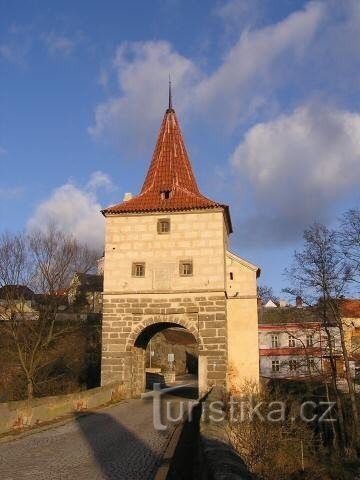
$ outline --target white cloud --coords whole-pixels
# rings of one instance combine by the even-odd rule
[[[289,62],[292,57],[300,58],[310,43],[324,15],[324,5],[316,2],[307,4],[304,10],[296,11],[277,24],[251,31],[244,30],[237,42],[227,53],[221,64],[214,72],[207,75],[200,73],[193,61],[177,53],[168,42],[125,42],[118,47],[114,62],[120,91],[118,95],[98,105],[95,112],[95,124],[89,128],[89,132],[96,137],[116,138],[122,146],[144,146],[149,138],[152,139],[166,104],[168,74],[171,73],[175,90],[175,107],[181,113],[189,112],[202,115],[219,125],[234,128],[240,120],[267,104],[270,94],[270,88],[280,81],[277,70],[271,70],[280,58]]]
[[[97,199],[96,192],[99,188],[113,188],[113,184],[110,178],[102,172],[98,171],[91,176],[84,189],[69,182],[55,189],[49,198],[42,202],[37,208],[34,214],[30,219],[28,223],[29,230],[37,229],[44,230],[50,225],[55,225],[59,228],[74,235],[80,242],[84,243],[93,248],[102,249],[104,244],[104,219],[100,212],[102,207]]]
[[[106,137],[117,138],[122,145],[142,149],[149,141],[153,142],[154,128],[158,128],[159,121],[167,103],[168,76],[170,72],[175,86],[174,93],[177,110],[183,112],[189,99],[189,91],[197,75],[197,69],[191,61],[174,51],[168,42],[162,42],[147,42],[123,43],[117,50],[114,62],[121,94],[101,104],[96,108],[95,117],[95,124],[89,128],[89,132],[96,137]]]
[[[76,42],[68,36],[58,34],[54,31],[50,31],[52,32],[45,33],[41,35],[41,39],[44,43],[50,55],[63,54],[61,55],[67,56],[72,53],[72,52],[75,47]]]
[[[95,171],[90,177],[90,178],[86,186],[87,189],[91,190],[95,190],[95,191],[101,188],[103,188],[109,191],[113,191],[115,189],[115,185],[114,185],[112,180],[109,175],[101,171]]]
[[[360,183],[360,114],[314,104],[302,106],[289,115],[282,115],[272,121],[257,124],[248,131],[243,141],[233,153],[231,161],[241,178],[247,178],[253,191],[257,215],[246,222],[244,235],[252,241],[256,238],[261,242],[272,238],[277,241],[292,239],[299,235],[305,226],[315,219],[324,220],[336,203],[357,191]]]
[[[303,55],[310,43],[324,15],[324,6],[320,3],[309,3],[304,10],[296,11],[277,24],[251,31],[244,30],[235,46],[227,54],[222,64],[215,73],[202,81],[198,86],[195,93],[198,110],[215,112],[218,119],[226,120],[229,128],[234,128],[240,119],[264,104],[269,93],[266,88],[273,88],[280,79],[274,64],[285,56],[288,63],[294,57],[299,58]],[[282,74],[286,73],[284,67]]]
[[[232,33],[239,32],[243,27],[247,27],[255,25],[263,17],[265,4],[260,0],[226,0],[228,1],[221,0],[215,8],[215,12],[224,22],[227,33]]]

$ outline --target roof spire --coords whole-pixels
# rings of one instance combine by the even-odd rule
[[[172,105],[172,93],[171,86],[172,88],[171,81],[171,77],[169,72],[169,102],[168,106],[167,113],[172,112],[174,111]]]

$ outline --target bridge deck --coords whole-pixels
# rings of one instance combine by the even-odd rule
[[[31,479],[44,480],[110,480],[115,479],[144,480],[153,478],[161,461],[162,455],[168,443],[174,428],[173,424],[165,431],[156,431],[153,426],[152,403],[151,399],[143,400],[136,399],[125,401],[112,407],[97,411],[88,415],[76,417],[70,422],[8,442],[0,444],[0,479],[5,480],[27,480]],[[180,401],[180,397],[171,396],[172,402]]]

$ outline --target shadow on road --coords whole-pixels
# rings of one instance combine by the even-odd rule
[[[184,385],[182,386],[176,386],[176,389],[167,391],[165,396],[171,396],[189,399],[197,400],[198,398],[198,387],[195,385]],[[171,387],[174,385],[170,385],[166,387]]]
[[[110,415],[105,413],[92,413],[89,415],[83,416],[79,414],[75,416],[76,420],[83,435],[92,451],[94,458],[101,469],[104,479],[108,480],[131,479],[149,479],[153,478],[162,456],[156,453],[141,439]]]
[[[204,478],[200,470],[199,457],[200,459],[199,442],[199,425],[201,414],[201,404],[194,407],[191,421],[186,421],[185,423],[171,463],[170,470],[165,480],[198,480]]]

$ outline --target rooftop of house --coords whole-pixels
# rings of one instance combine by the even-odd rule
[[[6,285],[0,288],[0,299],[7,300],[7,299],[18,300],[32,300],[35,294],[29,287],[22,285]]]
[[[352,318],[360,318],[360,299],[344,299],[341,303],[341,309],[343,317]]]
[[[292,306],[282,307],[267,308],[261,307],[259,310],[259,325],[275,325],[298,324],[320,323],[322,321],[321,312],[318,306],[300,308]]]
[[[259,309],[259,325],[280,325],[292,323],[304,324],[305,323],[314,323],[321,322],[322,314],[319,306],[308,306],[304,307],[288,306],[284,307],[278,306],[273,306],[270,309],[266,304]],[[360,318],[360,299],[344,299],[339,302],[340,313],[343,318]]]
[[[139,195],[107,208],[102,211],[103,215],[135,213],[155,211],[159,212],[166,211],[183,211],[203,209],[220,209],[224,210],[229,232],[233,231],[228,206],[210,199],[206,197],[200,192],[187,151],[177,116],[172,106],[171,93],[171,85],[169,91],[169,106],[165,113],[152,159],[147,175]]]

